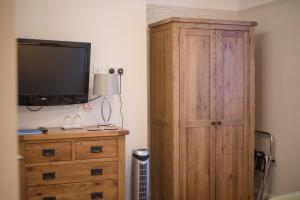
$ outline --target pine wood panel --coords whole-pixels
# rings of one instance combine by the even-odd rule
[[[107,157],[113,157],[117,155],[117,140],[113,139],[114,140],[99,140],[83,141],[79,141],[75,143],[75,159],[79,160],[86,159],[93,159]],[[101,148],[99,149],[100,151],[98,152],[92,152],[92,148],[94,147],[97,148]]]
[[[47,134],[41,134],[29,135],[31,134],[25,135],[19,135],[19,141],[32,141],[30,142],[36,141],[41,142],[39,141],[47,140],[68,139],[72,139],[77,138],[75,139],[92,138],[97,138],[110,137],[123,136],[128,134],[128,130],[120,128],[116,130],[110,130],[92,131],[88,131],[87,127],[83,129],[73,129],[65,130],[60,128],[54,127],[49,127],[48,130]]]
[[[180,117],[180,133],[180,152],[181,160],[180,165],[181,193],[180,199],[185,200],[214,200],[214,175],[215,145],[214,141],[215,135],[215,130],[211,123],[215,120],[215,86],[213,76],[215,68],[214,56],[215,52],[215,30],[191,29],[182,29],[180,32]]]
[[[206,200],[213,199],[214,194],[211,198],[213,183],[211,183],[213,177],[211,169],[211,160],[214,156],[213,157],[214,149],[213,151],[214,138],[213,133],[211,134],[210,132],[213,132],[210,127],[202,127],[200,128],[189,128],[187,131],[186,141],[187,145],[186,154],[186,199],[189,200]]]
[[[249,36],[249,56],[250,78],[249,83],[250,81],[250,92],[249,90],[250,98],[249,96],[250,102],[250,107],[249,111],[250,119],[250,124],[249,131],[250,129],[249,138],[249,147],[248,151],[249,157],[249,162],[247,176],[249,177],[248,186],[248,192],[249,200],[253,200],[253,195],[250,194],[254,194],[254,186],[253,188],[254,182],[254,159],[250,158],[254,158],[255,128],[255,28],[251,26]]]
[[[151,146],[151,161],[152,199],[159,200],[191,200],[195,199],[216,200],[253,200],[253,152],[255,117],[255,90],[254,27],[256,22],[177,18],[170,18],[150,25],[150,100],[151,132],[150,136]]]
[[[25,150],[26,162],[29,163],[47,162],[54,161],[64,161],[71,160],[71,142],[56,142],[58,143],[50,142],[46,142],[44,143],[40,143],[34,144],[30,143],[25,145]],[[52,155],[43,155],[43,151],[47,151],[48,150],[54,151]]]
[[[91,181],[95,181],[111,179],[116,179],[118,170],[117,169],[117,162],[100,162],[96,163],[80,164],[76,164],[49,166],[42,166],[30,167],[26,168],[27,174],[27,186],[36,186],[54,184],[60,184],[72,182]],[[48,173],[54,173],[56,176],[48,179],[43,177],[43,176]],[[94,171],[91,170],[100,170],[98,174]]]
[[[175,22],[184,24],[186,23],[205,24],[214,24],[227,25],[232,26],[230,25],[248,26],[256,26],[257,24],[257,22],[251,21],[246,21],[228,20],[211,19],[193,18],[189,18],[175,17],[171,17],[161,21],[153,23],[149,25],[150,28],[159,26],[170,23],[174,23]]]
[[[122,137],[118,137],[118,195],[118,200],[125,200],[126,194],[126,189],[125,168],[125,136],[120,136]]]
[[[173,102],[172,97],[173,93],[172,84],[172,78],[173,74],[171,65],[172,51],[172,27],[168,26],[164,26],[151,33],[150,39],[151,47],[150,55],[151,59],[150,80],[151,84],[150,89],[151,107],[150,111],[151,119],[151,143],[150,141],[151,149],[151,171],[156,175],[151,177],[152,197],[153,200],[168,199],[173,199],[174,197],[173,183],[174,177],[173,173],[174,167],[174,162],[173,158],[174,152],[173,146],[174,138],[172,125],[173,121],[172,116],[173,118]]]
[[[28,187],[27,199],[32,200],[42,200],[46,197],[56,197],[56,200],[76,200],[74,199],[87,200],[92,199],[91,194],[95,192],[102,192],[103,197],[102,200],[117,200],[117,181],[113,180],[108,181],[88,182],[71,184],[53,185],[34,187]]]
[[[21,162],[20,168],[21,176],[21,186],[22,190],[21,195],[21,200],[42,199],[45,197],[51,197],[56,196],[56,200],[75,199],[91,199],[92,188],[97,192],[103,192],[103,199],[112,199],[125,200],[125,136],[129,132],[123,129],[118,134],[119,130],[109,131],[94,131],[86,134],[86,130],[71,132],[73,131],[66,131],[55,128],[49,128],[50,133],[48,134],[19,136],[20,143],[19,148],[19,154],[25,158]],[[102,145],[102,152],[111,157],[103,157],[90,159],[90,157],[84,157],[80,160],[75,160],[75,144],[82,142],[86,145],[91,143],[91,146]],[[56,148],[55,153],[60,156],[63,151],[68,152],[70,160],[65,160],[59,161],[55,159],[47,161],[39,159],[39,162],[27,162],[28,155],[34,152],[34,155],[40,155],[44,148],[52,148]],[[43,173],[55,172],[55,180],[43,180]],[[99,175],[91,177],[91,169],[102,168],[102,176],[97,172]],[[53,178],[53,173],[51,173],[44,176]]]
[[[218,49],[217,54],[217,68],[216,72],[217,82],[217,111],[216,160],[216,200],[246,200],[248,196],[247,188],[248,184],[248,171],[249,159],[248,155],[249,143],[249,125],[250,121],[249,114],[249,93],[250,89],[249,78],[249,36],[248,32],[238,31],[217,31],[216,49]]]

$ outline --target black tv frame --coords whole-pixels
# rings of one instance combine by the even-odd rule
[[[85,48],[86,52],[85,70],[84,79],[85,79],[84,94],[82,95],[38,95],[40,94],[32,95],[28,95],[20,94],[20,91],[18,91],[19,102],[19,106],[51,106],[62,105],[79,104],[88,102],[88,98],[90,69],[90,61],[91,43],[85,42],[73,42],[67,41],[47,40],[35,39],[17,38],[17,44],[26,45],[46,46],[63,47],[81,48]]]

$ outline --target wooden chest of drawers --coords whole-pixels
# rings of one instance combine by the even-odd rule
[[[20,154],[22,158],[20,161],[22,200],[121,200],[125,200],[125,137],[128,133],[128,130],[105,131],[70,130],[66,131],[54,128],[49,130],[47,134],[35,135],[27,135],[19,136]]]

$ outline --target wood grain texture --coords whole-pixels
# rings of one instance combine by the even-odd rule
[[[118,130],[105,132],[105,134],[101,131],[97,131],[90,134],[81,133],[77,131],[74,134],[60,130],[62,134],[59,136],[59,129],[52,133],[50,138],[48,134],[43,134],[38,137],[33,136],[25,137],[20,135],[19,142],[19,154],[25,158],[21,161],[20,170],[21,176],[22,200],[41,199],[45,197],[57,196],[56,200],[75,199],[91,199],[91,192],[103,192],[103,198],[108,200],[112,199],[121,200],[125,200],[125,136],[129,132],[123,129],[121,134]],[[41,151],[46,148],[50,148],[55,149],[56,155],[60,158],[69,158],[67,159],[49,159],[47,160],[39,158]],[[91,156],[87,149],[90,149],[91,146],[101,146],[103,151],[95,154],[98,156]],[[51,172],[55,172],[55,179],[44,180],[43,173],[49,173],[54,174]],[[101,169],[102,173],[92,176],[92,169]],[[78,153],[80,160],[75,160]],[[27,161],[29,157],[31,161]]]
[[[180,167],[180,176],[181,194],[180,199],[185,200],[195,200],[197,199],[210,200],[214,199],[214,168],[210,168],[214,165],[215,155],[214,151],[215,147],[214,140],[215,128],[211,126],[211,122],[215,121],[215,87],[213,77],[215,69],[215,62],[210,58],[214,58],[215,48],[214,30],[192,29],[184,29],[180,31],[180,122],[180,154],[181,158]]]
[[[115,157],[117,154],[117,140],[115,139],[113,140],[96,140],[84,141],[80,141],[76,142],[75,147],[75,158],[76,160],[89,159],[93,159],[107,157]],[[97,153],[93,153],[90,149],[94,147],[98,147],[102,150],[101,151]]]
[[[217,123],[218,121],[216,140],[216,198],[218,200],[243,200],[248,198],[247,186],[247,182],[249,178],[247,174],[249,158],[247,152],[249,148],[249,99],[249,45],[249,34],[241,31],[217,31],[216,47],[217,49],[217,71],[216,75],[217,79]]]
[[[56,200],[73,200],[77,199],[84,200],[92,199],[91,194],[95,192],[103,192],[103,200],[117,200],[117,180],[108,180],[110,181],[88,182],[79,183],[71,184],[53,185],[34,187],[28,187],[27,200],[41,200],[45,197],[56,197]]]
[[[173,122],[172,133],[173,131],[173,164],[172,162],[173,176],[172,184],[173,190],[173,199],[175,200],[179,200],[180,196],[180,185],[178,184],[173,184],[175,183],[179,183],[180,179],[180,149],[178,148],[180,144],[180,131],[178,127],[180,126],[180,119],[179,121],[180,115],[180,84],[178,80],[180,80],[180,62],[179,57],[180,53],[179,49],[180,45],[179,36],[180,38],[180,28],[179,24],[177,24],[173,23],[171,27],[172,35],[172,46],[171,44],[172,52],[172,92],[173,96],[172,97],[173,103],[172,108],[173,114],[172,118]]]
[[[249,45],[250,43],[249,50],[250,80],[250,93],[249,91],[250,97],[250,108],[249,112],[250,116],[250,124],[249,131],[250,129],[249,136],[249,147],[248,151],[249,157],[248,174],[249,180],[248,184],[249,200],[253,200],[254,186],[253,188],[254,182],[254,181],[252,177],[254,177],[254,160],[250,158],[254,158],[254,153],[255,133],[255,70],[255,31],[254,27],[251,27],[250,32]]]
[[[86,182],[103,180],[112,179],[117,179],[118,170],[117,166],[117,162],[95,162],[97,163],[79,164],[58,165],[50,166],[44,166],[28,167],[26,168],[27,174],[27,186],[37,186],[55,184],[62,184],[72,182],[81,182],[86,181]],[[55,173],[55,179],[44,179],[42,175],[46,173]],[[101,170],[101,174],[97,175],[92,175],[91,171],[96,169]]]
[[[19,142],[19,147],[18,152],[19,150],[19,156],[21,157],[18,162],[19,162],[19,174],[20,174],[19,178],[20,182],[19,181],[20,193],[20,198],[21,200],[25,200],[26,192],[26,171],[25,164],[26,166],[25,159],[25,145],[22,141],[20,144]]]
[[[172,70],[172,44],[173,42],[172,27],[167,25],[153,31],[150,37],[151,48],[150,55],[151,59],[150,78],[150,94],[151,102],[150,106],[151,134],[150,138],[151,154],[151,170],[156,176],[151,176],[151,186],[153,187],[152,198],[154,200],[174,198],[174,187],[173,183],[174,179],[173,167],[174,161],[173,152],[174,154],[173,141],[174,137],[173,126],[173,104],[172,99],[173,95],[172,82],[173,71]],[[160,189],[164,187],[164,191]]]
[[[129,134],[128,130],[120,128],[117,130],[108,130],[92,131],[88,131],[88,127],[83,129],[64,130],[60,128],[55,127],[51,127],[47,129],[49,130],[46,134],[26,135],[21,135],[18,137],[20,142],[21,141],[32,141],[30,142],[37,141],[45,140],[66,139],[72,139],[76,138],[78,139],[87,138],[94,137],[92,138],[99,137],[112,137],[117,136],[128,135]]]
[[[171,18],[150,25],[150,101],[151,131],[150,135],[151,161],[152,199],[159,200],[191,200],[195,199],[216,200],[245,200],[252,199],[253,189],[253,176],[254,112],[255,103],[254,98],[254,67],[254,27],[257,22],[248,22],[216,20]]]
[[[256,26],[257,24],[257,22],[251,21],[244,21],[226,20],[207,19],[191,18],[172,17],[161,21],[153,23],[149,25],[150,28],[166,24],[175,22],[182,23],[189,23],[208,24],[214,24],[227,25],[231,25],[250,26]]]
[[[70,160],[72,159],[71,150],[71,142],[56,142],[58,143],[50,142],[46,142],[44,143],[33,144],[31,143],[25,145],[25,150],[26,162],[29,163],[47,162],[54,161],[65,161]],[[44,156],[42,152],[47,150],[53,150],[55,155],[51,156]]]
[[[125,184],[126,186],[125,171],[125,136],[122,136],[118,138],[118,200],[125,200],[126,194],[126,189]]]

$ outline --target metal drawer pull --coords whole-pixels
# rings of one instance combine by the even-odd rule
[[[103,199],[103,192],[94,192],[92,193],[91,194],[91,198],[92,200],[97,199]]]
[[[101,153],[102,151],[102,146],[91,146],[90,148],[90,152],[93,153]]]
[[[56,177],[56,173],[54,172],[45,172],[47,173],[43,173],[43,180],[49,180],[57,178]]]
[[[56,200],[56,197],[54,196],[52,197],[44,197],[43,200]]]
[[[103,173],[103,169],[101,168],[94,168],[96,169],[91,169],[91,175],[94,176],[102,175]]]
[[[45,156],[55,156],[55,149],[43,149],[42,151],[42,155]]]

